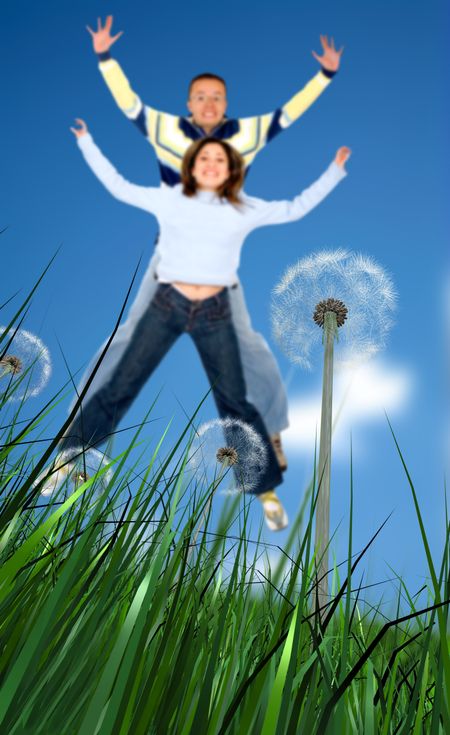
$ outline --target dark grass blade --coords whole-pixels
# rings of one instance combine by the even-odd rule
[[[327,726],[333,709],[350,684],[354,681],[356,677],[370,657],[372,653],[390,628],[429,612],[436,611],[450,604],[450,599],[439,603],[432,605],[413,613],[391,621],[385,624],[369,645],[366,650],[340,685],[336,689],[333,695],[327,703],[324,709],[319,722],[319,730],[324,733]]]

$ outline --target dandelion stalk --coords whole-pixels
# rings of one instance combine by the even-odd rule
[[[350,366],[369,359],[383,348],[391,326],[396,297],[392,281],[382,268],[370,258],[339,249],[335,251],[322,251],[305,257],[289,268],[274,289],[272,303],[272,324],[274,337],[292,362],[310,370],[324,345],[323,387],[318,477],[319,487],[316,516],[315,558],[318,581],[318,608],[328,602],[328,553],[329,535],[333,373],[335,365]],[[345,328],[336,344],[337,331],[345,322]],[[311,313],[315,323],[324,330],[322,334],[312,324]]]
[[[344,322],[347,316],[347,310],[343,302],[332,299],[328,299],[318,304],[314,313],[314,321],[323,328],[324,358],[319,458],[319,493],[316,512],[315,553],[318,585],[317,594],[317,608],[319,609],[328,603],[328,555],[330,507],[331,449],[332,423],[333,367],[334,343],[338,335],[338,329]]]
[[[251,426],[240,420],[229,417],[224,419],[216,419],[201,425],[190,448],[188,465],[197,477],[202,476],[207,487],[211,489],[209,498],[194,536],[189,554],[191,554],[200,530],[208,515],[213,497],[218,487],[222,485],[222,493],[234,495],[240,493],[251,492],[257,483],[260,475],[265,469],[267,462],[267,450],[259,434]],[[224,490],[225,479],[227,486]],[[231,466],[233,471],[229,472]]]
[[[212,501],[212,498],[217,487],[220,483],[223,476],[229,467],[238,464],[239,456],[235,448],[227,446],[226,447],[222,447],[217,450],[216,457],[217,461],[221,466],[215,486],[214,486],[204,510],[193,540],[191,551],[195,546],[196,541],[202,526],[206,521]]]

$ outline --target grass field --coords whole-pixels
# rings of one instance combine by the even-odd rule
[[[347,562],[330,572],[330,601],[315,615],[314,511],[321,478],[313,477],[298,517],[294,519],[282,563],[267,571],[262,585],[258,546],[249,542],[248,519],[249,495],[231,495],[216,528],[212,528],[209,500],[220,487],[216,482],[206,487],[188,465],[193,423],[188,423],[175,446],[167,449],[163,440],[149,451],[141,442],[142,427],[138,428],[127,450],[84,479],[82,474],[64,483],[52,497],[44,499],[33,483],[52,456],[58,440],[41,442],[45,424],[60,394],[30,420],[31,402],[10,402],[13,381],[4,376],[0,397],[0,556],[0,732],[10,735],[76,735],[217,734],[294,735],[298,733],[439,734],[450,733],[450,670],[448,612],[450,593],[448,532],[440,561],[432,559],[412,480],[404,464],[418,521],[417,532],[429,563],[429,586],[414,598],[398,579],[396,612],[388,620],[377,607],[364,602],[364,589],[357,586],[367,549],[378,541],[378,531],[356,555],[352,545],[351,517]]]

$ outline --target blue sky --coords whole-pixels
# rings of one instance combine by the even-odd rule
[[[140,255],[140,277],[151,255],[157,224],[149,215],[116,202],[88,172],[69,129],[75,117],[85,118],[97,142],[123,175],[135,183],[158,185],[158,171],[151,147],[118,111],[98,71],[85,25],[110,12],[115,18],[114,29],[126,31],[113,50],[143,101],[170,112],[184,112],[187,84],[195,74],[209,69],[228,79],[230,117],[268,112],[288,100],[318,69],[310,50],[319,50],[319,33],[326,33],[345,46],[342,68],[334,82],[296,125],[275,140],[256,160],[245,187],[250,194],[271,199],[293,197],[322,172],[341,144],[353,149],[347,180],[322,205],[301,222],[253,232],[244,248],[240,273],[254,327],[268,338],[287,383],[292,414],[301,425],[301,408],[314,402],[321,385],[321,365],[310,374],[291,367],[270,337],[270,291],[289,264],[317,249],[343,247],[371,255],[390,272],[400,296],[397,320],[386,349],[363,393],[380,395],[365,412],[362,393],[343,423],[335,453],[332,482],[332,527],[339,525],[335,545],[337,559],[344,558],[348,516],[350,431],[354,441],[355,548],[360,548],[392,510],[394,515],[371,553],[367,571],[372,582],[391,576],[387,563],[404,575],[412,591],[420,587],[427,571],[409,491],[382,409],[387,407],[418,493],[436,556],[442,547],[444,530],[443,511],[445,370],[445,285],[449,278],[446,235],[448,231],[448,168],[447,19],[443,2],[343,2],[229,2],[223,15],[219,5],[201,0],[192,5],[192,16],[168,3],[120,2],[36,3],[6,0],[2,6],[2,85],[5,104],[2,119],[2,226],[9,226],[2,238],[3,300],[19,288],[24,295],[58,247],[62,248],[33,303],[25,325],[47,343],[53,358],[53,376],[41,399],[34,399],[33,409],[56,392],[68,377],[60,347],[73,372],[83,367],[112,327]],[[172,437],[184,426],[184,413],[192,412],[208,388],[195,350],[187,337],[180,340],[136,401],[122,426],[139,422],[159,389],[163,389],[154,414],[159,420],[147,434],[152,446],[171,416],[175,416]],[[279,493],[293,519],[309,479],[313,458],[292,429],[287,446],[290,467]],[[263,540],[282,545],[287,534],[264,531]],[[53,431],[64,418],[70,397],[54,413]],[[201,413],[205,421],[217,416],[211,399]],[[260,516],[256,507],[252,514],[254,538]],[[228,499],[218,496],[217,511]]]

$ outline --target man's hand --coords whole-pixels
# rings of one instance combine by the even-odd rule
[[[336,154],[334,161],[337,165],[343,168],[346,162],[349,158],[351,154],[351,149],[345,146],[339,148]]]
[[[320,35],[320,39],[324,55],[320,56],[313,50],[312,54],[316,60],[320,63],[322,67],[329,71],[336,72],[339,68],[341,56],[343,52],[343,47],[338,51],[336,51],[333,38],[331,38],[331,44],[329,44],[327,36]]]
[[[96,53],[101,53],[109,51],[110,47],[114,44],[123,33],[123,31],[119,32],[115,36],[111,36],[111,31],[113,20],[113,16],[107,16],[104,27],[102,27],[100,18],[98,18],[98,24],[97,31],[93,31],[89,26],[85,26],[93,39],[93,48]]]
[[[83,119],[76,118],[75,121],[79,127],[77,128],[71,127],[70,129],[74,134],[77,138],[79,138],[84,135],[88,132],[88,129],[86,124]]]

